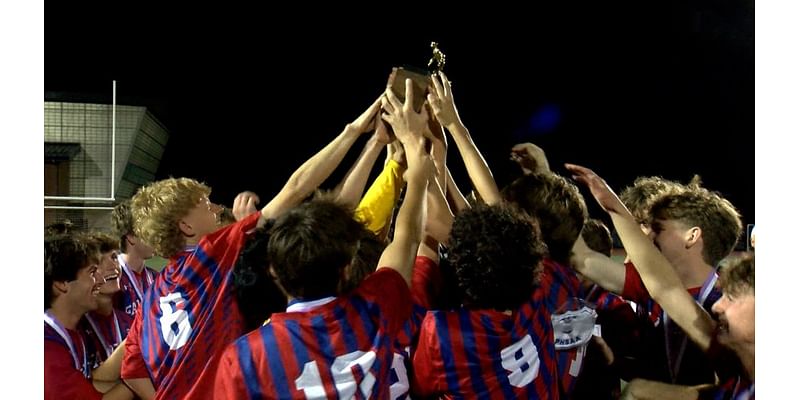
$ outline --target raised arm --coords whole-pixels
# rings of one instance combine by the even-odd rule
[[[421,113],[415,112],[411,103],[413,96],[413,85],[407,79],[405,102],[401,103],[391,91],[387,89],[383,106],[386,113],[383,117],[392,127],[397,137],[402,143],[405,149],[408,168],[406,172],[407,186],[405,197],[397,216],[393,240],[382,254],[377,268],[392,268],[399,272],[410,286],[414,261],[421,238],[425,213],[425,195],[429,179],[436,169],[425,149],[425,139],[421,136],[428,118],[424,108]]]
[[[387,237],[393,216],[394,210],[404,183],[402,176],[405,170],[405,155],[401,144],[397,141],[387,146],[388,160],[381,172],[364,195],[355,210],[355,218],[384,241]]]
[[[446,76],[443,72],[439,72],[440,77],[432,76],[433,89],[428,96],[428,101],[439,123],[449,131],[453,138],[464,162],[469,176],[475,188],[486,203],[490,205],[499,203],[501,199],[498,188],[488,165],[473,141],[468,130],[461,121],[455,106],[450,83]]]
[[[294,172],[281,190],[261,211],[262,215],[259,226],[263,225],[267,219],[274,218],[290,208],[298,204],[310,194],[329,177],[345,156],[350,148],[360,135],[370,130],[374,117],[380,108],[381,102],[379,98],[355,120],[347,125],[342,132],[327,145],[304,163]]]
[[[649,237],[644,234],[633,216],[603,179],[587,168],[567,163],[566,168],[574,174],[573,178],[587,186],[601,207],[609,213],[615,228],[626,250],[642,279],[651,296],[703,351],[708,350],[715,328],[715,324],[710,315],[702,309],[685,289],[673,267],[652,242]]]
[[[234,200],[232,211],[234,218],[238,221],[257,211],[257,205],[260,201],[259,197],[254,193],[249,191],[245,191],[238,194]]]
[[[126,339],[121,342],[108,359],[92,371],[92,378],[95,389],[103,393],[103,400],[132,399],[135,394],[120,381],[120,372],[123,358],[124,358]]]
[[[609,257],[588,247],[582,237],[579,235],[571,251],[570,264],[574,269],[603,288],[614,293],[621,294],[624,288],[625,278],[625,269],[624,265],[613,260]],[[551,172],[544,149],[532,143],[526,142],[514,145],[511,149],[510,159],[519,165],[524,174]]]
[[[442,188],[437,178],[429,182],[426,195],[427,209],[427,215],[424,226],[424,238],[420,244],[417,255],[428,257],[438,264],[439,260],[438,249],[438,244],[447,242],[454,218],[453,214],[445,198]]]
[[[614,293],[621,294],[624,288],[626,273],[625,266],[613,260],[604,254],[600,253],[589,248],[581,236],[579,235],[573,247],[570,257],[570,264],[575,270],[604,289]]]
[[[339,201],[355,209],[364,191],[368,179],[374,165],[381,153],[383,149],[391,140],[387,132],[382,129],[380,133],[378,129],[368,140],[358,158],[337,187],[334,190]]]

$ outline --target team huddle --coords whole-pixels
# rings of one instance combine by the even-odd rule
[[[325,399],[329,398],[606,399],[750,399],[755,397],[754,255],[730,256],[743,229],[739,213],[730,202],[695,179],[686,184],[655,177],[640,177],[618,195],[595,172],[579,165],[564,164],[570,178],[586,188],[608,216],[628,256],[623,263],[611,258],[611,231],[602,221],[590,218],[578,185],[552,171],[543,150],[530,142],[513,146],[509,155],[520,167],[520,176],[501,190],[459,115],[448,78],[441,72],[432,76],[426,102],[416,109],[410,79],[403,97],[388,89],[334,139],[296,169],[276,195],[263,203],[254,192],[241,192],[229,208],[212,203],[210,187],[191,178],[170,178],[143,186],[130,200],[116,206],[112,215],[113,234],[50,229],[45,235],[45,399]],[[328,192],[318,190],[360,138],[367,135],[363,151],[339,184]],[[446,158],[450,140],[454,142],[473,187],[466,197],[450,175],[453,158]],[[155,253],[169,260],[160,273],[144,265]],[[387,158],[377,178],[367,187],[371,170],[384,149]]]

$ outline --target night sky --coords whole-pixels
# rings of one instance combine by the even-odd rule
[[[106,103],[111,101],[111,80],[117,79],[118,103],[147,106],[172,133],[157,177],[186,176],[204,181],[214,189],[212,200],[230,204],[238,191],[253,190],[265,200],[277,192],[292,172],[342,130],[345,124],[359,115],[382,91],[392,66],[409,65],[424,67],[430,57],[430,41],[440,42],[459,112],[502,187],[518,174],[508,159],[510,146],[528,140],[543,146],[555,171],[564,173],[564,161],[590,166],[618,190],[640,175],[659,175],[684,182],[699,173],[706,187],[720,192],[742,211],[744,224],[754,222],[754,6],[752,1],[650,2],[620,1],[526,7],[494,11],[485,9],[439,12],[423,4],[336,19],[333,9],[299,2],[280,14],[275,7],[181,10],[140,9],[136,3],[124,9],[100,10],[106,17],[49,3],[45,10],[45,92],[67,92]],[[469,190],[466,175],[452,139],[449,163],[462,190]],[[361,140],[325,187],[332,187],[361,150]],[[603,217],[590,198],[591,212]]]

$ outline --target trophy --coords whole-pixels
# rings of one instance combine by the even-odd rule
[[[442,71],[444,67],[445,63],[445,56],[438,47],[438,42],[431,42],[431,46],[433,53],[432,57],[428,63],[428,70],[431,75],[435,74]]]
[[[428,61],[427,71],[423,69],[410,66],[397,67],[393,67],[388,80],[388,85],[401,102],[405,102],[405,80],[410,78],[413,85],[413,94],[412,105],[415,111],[420,112],[427,96],[430,84],[430,76],[443,69],[445,62],[445,56],[438,47],[438,42],[432,42],[431,46],[433,53],[432,58]],[[395,137],[391,127],[382,120],[378,114],[377,119],[377,129],[385,129],[391,137]]]

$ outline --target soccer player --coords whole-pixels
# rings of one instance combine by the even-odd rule
[[[112,215],[112,229],[119,240],[119,248],[122,252],[116,257],[122,271],[118,282],[121,290],[115,297],[115,308],[122,310],[132,319],[141,303],[144,293],[152,284],[158,272],[145,265],[145,261],[153,256],[153,248],[142,241],[134,232],[130,204],[130,200],[125,200],[113,208]]]
[[[142,302],[142,312],[136,314],[128,339],[122,373],[123,378],[136,389],[141,398],[153,397],[148,384],[152,380],[156,399],[189,398],[206,398],[211,391],[220,352],[235,339],[245,333],[244,324],[235,299],[232,274],[234,264],[250,232],[303,200],[329,176],[359,136],[368,131],[381,102],[377,100],[331,142],[306,162],[294,173],[281,191],[259,212],[255,212],[256,196],[246,191],[235,198],[233,210],[239,221],[218,230],[218,215],[222,208],[209,200],[210,188],[196,181],[184,178],[163,180],[141,188],[131,201],[135,234],[154,247],[156,253],[170,258],[168,265],[157,277]]]
[[[133,393],[122,384],[116,384],[104,394],[94,388],[92,380],[92,365],[89,347],[86,340],[77,330],[77,324],[84,314],[97,308],[97,294],[100,289],[102,278],[97,279],[99,256],[96,245],[84,239],[69,234],[45,238],[44,298],[45,302],[44,323],[44,344],[45,366],[44,377],[45,399],[83,400],[88,399],[132,399]]]
[[[582,369],[586,348],[591,337],[596,313],[579,299],[582,297],[579,279],[573,270],[568,266],[571,249],[580,235],[587,213],[586,205],[576,186],[562,177],[550,172],[533,172],[520,177],[503,189],[502,194],[505,201],[536,219],[539,224],[542,239],[547,246],[548,253],[543,262],[543,271],[539,287],[544,293],[545,304],[553,315],[553,322],[556,338],[555,343],[559,377],[558,381],[562,395],[569,396],[574,389],[576,379]]]
[[[584,366],[578,378],[572,396],[574,400],[587,399],[595,400],[615,399],[619,398],[621,389],[620,384],[621,379],[630,380],[635,366],[633,362],[640,351],[639,328],[639,321],[630,304],[620,297],[601,288],[589,280],[581,277],[584,300],[594,305],[598,315],[596,323],[601,329],[592,339],[587,348]],[[612,252],[613,243],[610,231],[604,223],[596,219],[589,219],[585,223],[580,237],[590,249],[610,257]]]
[[[723,296],[713,304],[713,312],[719,316],[719,322],[714,321],[695,298],[685,290],[686,276],[670,263],[669,251],[664,251],[665,240],[684,241],[686,251],[693,247],[698,239],[702,242],[702,228],[692,227],[679,236],[672,234],[655,243],[639,229],[637,221],[606,183],[590,169],[568,163],[566,166],[580,182],[586,184],[601,207],[608,212],[620,237],[646,288],[654,299],[698,347],[713,361],[725,384],[721,385],[712,398],[729,399],[754,399],[755,363],[755,281],[754,258],[746,257],[725,270],[722,277]],[[689,387],[665,384],[658,382],[634,381],[627,390],[633,398],[640,398],[637,393],[654,391],[664,398],[698,398],[697,390]],[[716,201],[711,193],[699,192],[708,196],[704,199],[707,207],[720,207],[716,213],[730,214],[729,203]],[[711,245],[702,252],[709,257],[730,252],[730,248],[714,246],[718,242],[712,233],[709,241]],[[740,362],[738,373],[730,374],[730,366],[737,364],[727,361],[725,352],[719,350],[721,345],[734,352]],[[676,222],[663,226],[666,231],[677,230],[683,227]],[[659,210],[670,210],[668,203],[655,208]],[[663,214],[655,212],[656,222],[661,222]],[[724,236],[729,231],[723,230],[715,234]],[[721,224],[732,224],[727,220],[722,220]]]
[[[87,235],[87,239],[94,242],[100,252],[100,261],[97,276],[98,280],[101,285],[96,298],[98,305],[97,309],[86,313],[79,323],[80,330],[89,338],[93,353],[94,369],[107,360],[127,336],[132,319],[129,315],[113,307],[113,296],[120,291],[120,268],[117,262],[118,258],[118,242],[108,235],[96,231]]]
[[[716,265],[732,251],[742,228],[738,211],[726,199],[695,184],[690,184],[680,188],[655,189],[657,194],[646,201],[647,209],[644,218],[642,212],[632,213],[637,223],[645,222],[644,230],[680,276],[685,288],[707,312],[713,313],[712,306],[722,295],[717,283],[718,277]],[[693,385],[714,383],[715,379],[713,367],[701,349],[689,340],[684,332],[652,297],[643,282],[634,263],[627,263],[623,266],[582,246],[579,241],[575,247],[572,261],[575,268],[589,278],[609,290],[638,305],[637,314],[650,319],[650,324],[641,328],[644,353],[640,355],[639,377],[670,383]]]
[[[406,104],[401,103],[387,90],[388,102],[384,101],[385,119],[393,128],[396,136],[403,142],[408,162],[406,195],[397,217],[393,240],[382,253],[377,270],[362,281],[354,291],[337,297],[337,289],[347,266],[357,253],[359,239],[365,235],[365,228],[347,208],[323,199],[315,199],[292,210],[277,219],[270,233],[269,251],[270,272],[289,300],[286,312],[274,314],[264,326],[232,343],[223,354],[216,380],[214,398],[224,399],[267,398],[388,398],[391,392],[390,373],[400,358],[393,351],[400,330],[411,314],[412,304],[409,290],[414,260],[421,238],[425,191],[434,168],[425,151],[421,132],[427,120],[425,113],[416,113],[411,106],[411,84],[406,82]]]
[[[506,207],[479,205],[456,216],[450,235],[447,260],[456,275],[462,307],[452,311],[437,310],[428,312],[422,323],[418,344],[413,355],[415,393],[422,396],[457,398],[559,398],[553,331],[543,292],[536,289],[545,249],[535,224],[528,218]]]

